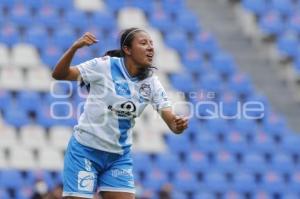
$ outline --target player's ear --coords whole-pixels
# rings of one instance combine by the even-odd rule
[[[129,47],[125,45],[124,47],[123,45],[123,50],[126,56],[127,55],[131,55],[131,50],[132,49],[128,48]]]

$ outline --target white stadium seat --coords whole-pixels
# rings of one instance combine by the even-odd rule
[[[141,116],[141,117],[136,119],[136,123],[134,128],[136,132],[136,139],[134,144],[133,145],[133,151],[153,152],[155,153],[165,151],[166,149],[162,135],[168,128],[167,126],[162,120],[159,115],[155,113],[152,107],[148,106],[144,111]]]
[[[85,0],[74,0],[74,4],[75,8],[76,8],[83,11],[95,11],[104,10],[105,6],[104,2],[101,0],[89,0],[87,4],[87,1]]]
[[[8,160],[8,164],[10,168],[18,169],[23,170],[27,170],[36,168],[36,160],[35,160],[33,152],[29,149],[17,146],[15,146],[10,148],[10,155]]]
[[[26,77],[26,87],[31,90],[38,91],[50,91],[51,85],[52,80],[53,80],[51,76],[51,72],[48,68],[44,66],[40,66],[40,67],[33,69],[29,69]]]
[[[11,66],[10,65],[10,55],[9,50],[6,46],[6,45],[0,43],[0,58],[1,56],[0,63],[0,68],[5,67]]]
[[[62,152],[59,151],[54,149],[55,148],[44,148],[40,150],[39,149],[38,162],[38,168],[57,171],[63,169],[63,165],[64,159],[63,161],[63,156]]]
[[[118,25],[121,30],[132,27],[136,27],[143,28],[148,26],[148,24],[147,20],[143,11],[137,8],[127,7],[122,9],[121,9],[118,15]]]
[[[11,126],[1,124],[0,127],[0,150],[2,150],[9,147],[18,145],[18,140],[17,133],[15,128]]]
[[[166,47],[162,49],[157,49],[154,58],[154,65],[156,65],[159,67],[161,71],[166,72],[178,72],[182,67],[179,56],[178,55],[175,50],[174,50],[170,48]]]
[[[21,43],[14,46],[13,46],[11,54],[12,65],[17,67],[28,68],[36,67],[40,65],[41,64],[40,60],[39,55],[35,47],[29,44]]]
[[[25,80],[24,78],[24,74],[20,68],[9,67],[7,68],[2,68],[0,74],[0,88],[10,90],[20,90],[24,89],[24,84]]]
[[[38,125],[29,125],[22,127],[20,130],[20,141],[22,145],[26,148],[33,149],[40,149],[48,146],[46,139],[46,132],[44,128]]]
[[[67,147],[69,140],[72,135],[73,129],[69,127],[59,126],[54,126],[50,128],[49,133],[49,141],[51,146],[56,149],[61,150],[65,150]]]
[[[0,169],[6,169],[8,166],[7,159],[5,153],[5,151],[4,150],[0,150]]]

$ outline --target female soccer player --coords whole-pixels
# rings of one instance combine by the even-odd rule
[[[172,113],[171,105],[163,88],[156,76],[152,74],[153,67],[152,62],[154,54],[154,50],[152,41],[150,37],[145,31],[138,28],[131,28],[124,31],[120,40],[120,50],[116,50],[107,52],[107,56],[96,58],[73,67],[69,67],[74,55],[79,48],[92,45],[98,41],[92,33],[86,33],[73,44],[65,53],[58,62],[52,74],[53,78],[60,80],[79,80],[84,82],[90,88],[83,112],[80,117],[78,123],[74,128],[74,133],[69,142],[65,156],[63,176],[63,196],[66,198],[92,198],[98,186],[104,199],[134,199],[134,182],[132,170],[132,161],[130,149],[132,142],[132,129],[134,125],[134,119],[141,114],[145,107],[150,104],[158,111],[165,122],[174,133],[179,134],[183,132],[187,127],[187,118],[178,116]]]

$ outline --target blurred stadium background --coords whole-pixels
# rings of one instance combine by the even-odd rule
[[[0,0],[0,107],[1,113],[0,136],[0,199],[28,199],[51,192],[51,198],[55,198],[55,193],[60,193],[61,175],[64,152],[76,121],[78,105],[84,101],[77,84],[64,82],[56,83],[51,79],[51,71],[58,59],[74,40],[87,31],[94,33],[101,42],[91,47],[80,50],[73,59],[73,65],[101,55],[107,50],[118,48],[118,36],[120,30],[133,26],[146,29],[154,39],[156,51],[156,63],[159,68],[158,75],[176,107],[176,112],[186,114],[191,111],[185,106],[176,104],[184,101],[195,104],[205,101],[224,104],[224,115],[235,116],[238,102],[245,103],[253,99],[264,104],[264,118],[256,120],[250,120],[246,118],[230,119],[217,118],[208,120],[191,117],[189,127],[183,135],[179,136],[172,135],[164,123],[148,108],[137,122],[134,137],[134,170],[137,187],[137,198],[156,199],[160,198],[185,199],[238,199],[242,198],[257,199],[300,199],[300,139],[299,135],[300,129],[299,87],[300,77],[300,0],[129,0]],[[194,106],[194,111],[200,116],[206,116],[213,106]],[[207,92],[215,92],[215,98],[207,99]],[[62,119],[53,119],[53,114]],[[253,116],[257,116],[259,112],[252,112]]]

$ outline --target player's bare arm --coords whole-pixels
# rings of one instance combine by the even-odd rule
[[[170,130],[176,134],[181,134],[188,126],[188,118],[186,117],[178,116],[174,114],[171,108],[165,108],[160,111],[161,112],[161,116],[170,129]]]

